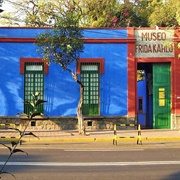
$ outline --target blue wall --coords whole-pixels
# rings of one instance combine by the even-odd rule
[[[138,85],[138,97],[141,97],[143,101],[142,108],[142,112],[140,113],[138,113],[138,124],[141,124],[142,127],[146,127],[147,113],[147,85],[146,76],[144,76],[144,80],[142,80],[137,83]]]
[[[100,75],[100,115],[105,116],[120,116],[127,115],[127,44],[122,43],[118,44],[85,44],[84,52],[81,54],[81,58],[104,58],[105,62],[104,66],[105,73]],[[24,83],[23,80],[24,75],[20,74],[20,58],[24,57],[29,58],[39,58],[40,56],[36,51],[36,46],[32,43],[8,43],[0,42],[0,60],[1,64],[0,69],[0,116],[12,116],[17,115],[17,113],[23,111]],[[56,64],[51,64],[49,68],[49,74],[45,75],[45,99],[48,101],[45,106],[45,115],[52,116],[67,116],[76,115],[76,110],[79,98],[79,87],[72,78],[70,73],[64,71]],[[0,28],[0,38],[5,37],[22,38],[30,38],[37,37],[38,34],[46,31],[46,29],[28,28]],[[127,30],[89,29],[84,29],[84,38],[127,38]],[[76,70],[75,63],[71,65],[74,71]]]

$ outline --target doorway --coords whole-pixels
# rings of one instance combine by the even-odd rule
[[[137,72],[138,76],[137,81],[137,109],[138,123],[142,125],[140,126],[143,128],[166,129],[170,129],[171,115],[171,106],[170,108],[171,103],[170,74],[170,63],[138,63],[137,68]]]

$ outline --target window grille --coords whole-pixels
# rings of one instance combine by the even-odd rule
[[[81,66],[81,82],[83,83],[84,87],[83,102],[82,111],[84,115],[98,115],[99,113],[99,64],[95,63],[87,63],[89,64],[82,63]]]
[[[31,94],[36,94],[34,93],[38,92],[41,94],[37,97],[40,99],[44,99],[44,64],[40,62],[27,62],[25,63],[24,86],[24,97],[25,101],[29,101],[33,102],[33,98]],[[32,111],[32,107],[30,105],[26,104],[24,106],[24,112],[27,114]],[[43,113],[43,104],[42,104],[38,107],[37,111]]]

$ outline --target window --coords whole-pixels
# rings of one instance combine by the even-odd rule
[[[76,73],[79,74],[80,74],[81,80],[84,86],[84,98],[82,107],[82,111],[83,115],[100,115],[100,99],[99,101],[100,93],[100,75],[104,74],[104,58],[81,58],[77,60]]]
[[[40,93],[39,97],[40,99],[44,99],[44,63],[40,62],[25,62],[24,67],[24,100],[27,101],[33,101],[33,98],[31,94],[36,94],[34,93],[38,92]],[[32,112],[32,108],[29,104],[25,104],[24,107],[24,112],[28,115],[31,110]],[[41,104],[40,106],[39,104],[38,111],[42,113],[43,113],[43,104]]]
[[[143,113],[143,98],[142,97],[138,97],[138,113]]]
[[[81,76],[81,82],[83,83],[84,87],[83,102],[82,111],[83,115],[99,115],[99,63],[81,63],[81,73],[80,78]]]

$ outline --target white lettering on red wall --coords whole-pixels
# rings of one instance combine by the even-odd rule
[[[172,30],[135,30],[136,46],[136,56],[137,58],[148,57],[173,57],[174,55],[174,53],[173,44],[168,42],[172,42],[173,34],[174,31]]]

